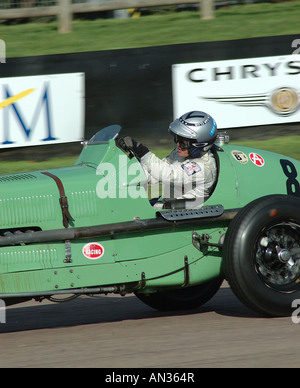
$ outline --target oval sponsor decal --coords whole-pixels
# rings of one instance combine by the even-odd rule
[[[251,160],[255,165],[260,167],[264,166],[265,162],[263,158],[259,154],[255,153],[250,153],[249,156]]]
[[[82,252],[85,257],[93,260],[98,259],[103,256],[104,252],[104,248],[101,244],[94,242],[90,242],[92,243],[88,243],[82,248]]]

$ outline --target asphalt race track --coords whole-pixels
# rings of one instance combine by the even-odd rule
[[[207,304],[196,310],[186,312],[168,313],[158,312],[145,305],[133,295],[124,296],[113,296],[81,297],[68,303],[54,304],[50,302],[29,302],[8,307],[6,311],[6,323],[0,323],[0,368],[18,367],[29,368],[89,367],[96,368],[137,368],[158,367],[162,368],[265,367],[300,367],[300,355],[299,338],[300,324],[293,323],[291,317],[283,318],[264,318],[257,315],[242,305],[225,284]]]

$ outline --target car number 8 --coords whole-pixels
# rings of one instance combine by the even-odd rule
[[[288,195],[293,195],[299,197],[300,197],[300,185],[296,178],[297,178],[297,171],[294,165],[291,161],[284,159],[279,160],[283,170],[283,171],[287,178],[288,178],[286,182],[287,192]]]

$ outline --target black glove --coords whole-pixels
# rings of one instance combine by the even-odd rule
[[[139,159],[149,152],[149,149],[145,146],[140,143],[136,142],[135,140],[128,136],[124,137],[119,137],[116,139],[116,143],[119,148],[126,152],[132,151],[135,155]]]
[[[127,136],[125,137],[118,136],[115,140],[118,147],[125,152],[131,151],[129,150],[132,149],[133,146],[131,138]]]
[[[149,152],[149,149],[147,147],[140,143],[135,141],[136,140],[132,139],[131,138],[133,146],[133,150],[135,154],[138,158],[141,158]]]

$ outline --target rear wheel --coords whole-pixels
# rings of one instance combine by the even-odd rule
[[[189,309],[193,309],[198,307],[202,305],[212,298],[219,289],[223,281],[223,278],[217,278],[205,283],[180,289],[172,290],[158,291],[154,293],[145,294],[141,293],[136,293],[136,296],[143,302],[149,306],[155,309],[163,311],[185,310]]]
[[[283,195],[271,195],[252,202],[240,211],[231,223],[226,234],[223,250],[223,259],[224,275],[236,296],[246,305],[258,313],[270,316],[287,316],[291,314],[293,301],[300,298],[300,198]]]

